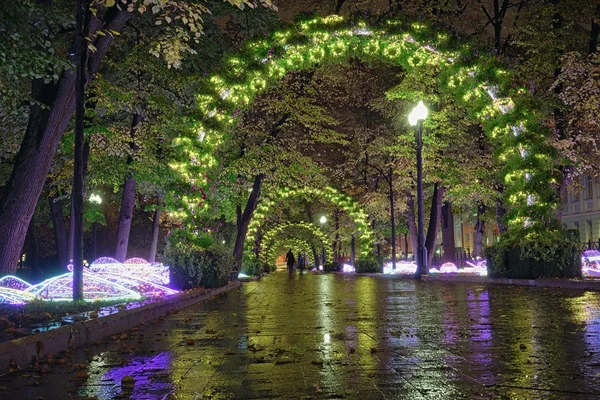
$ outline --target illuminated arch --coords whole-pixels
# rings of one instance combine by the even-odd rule
[[[543,142],[548,131],[540,131],[540,116],[528,110],[531,95],[526,88],[514,87],[510,71],[502,69],[493,53],[480,52],[467,43],[420,22],[415,24],[393,18],[371,27],[367,23],[338,16],[330,16],[301,22],[290,28],[275,32],[268,38],[251,42],[238,54],[225,60],[221,72],[208,78],[205,91],[197,95],[197,103],[204,118],[194,121],[194,131],[177,139],[173,143],[181,157],[181,161],[170,164],[192,186],[206,185],[204,171],[216,163],[213,150],[222,142],[224,133],[233,132],[242,112],[250,107],[256,95],[273,87],[287,74],[293,71],[314,68],[317,64],[342,63],[352,56],[368,61],[375,60],[402,67],[410,74],[435,66],[440,68],[438,91],[466,109],[468,114],[478,121],[487,133],[497,143],[496,159],[502,166],[505,187],[504,194],[507,203],[514,206],[508,216],[509,227],[548,220],[558,201],[553,187],[558,175],[554,168],[554,152]],[[198,199],[199,194],[190,189],[178,199],[187,205],[176,211],[182,214],[201,211],[206,205]],[[510,96],[500,95],[500,88]]]
[[[288,238],[280,240],[276,240],[268,254],[266,254],[265,261],[266,263],[271,264],[275,263],[275,260],[278,254],[285,253],[288,249],[292,249],[293,254],[303,253],[307,255],[308,257],[312,256],[310,244],[304,240],[299,239],[295,238]]]
[[[287,188],[282,188],[269,195],[266,195],[257,207],[249,226],[246,244],[249,249],[256,236],[258,227],[262,225],[271,208],[280,202],[290,198],[305,198],[309,199],[314,198],[336,205],[340,210],[344,212],[354,221],[359,242],[358,249],[362,255],[369,253],[373,247],[375,239],[374,235],[369,223],[367,214],[356,200],[330,187],[320,188],[310,188],[306,187],[297,189]]]
[[[328,235],[315,225],[309,222],[303,222],[295,223],[287,222],[278,225],[264,234],[263,239],[263,245],[258,257],[267,262],[273,261],[274,253],[276,244],[281,242],[282,239],[278,239],[278,235],[288,230],[302,230],[308,232],[314,237],[319,240],[320,244],[327,250],[326,255],[327,261],[332,262],[332,256],[331,251],[333,244]]]

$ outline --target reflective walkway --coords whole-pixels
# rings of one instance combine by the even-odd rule
[[[264,399],[283,398],[325,399],[600,399],[600,293],[503,286],[400,280],[383,277],[366,277],[307,273],[290,277],[282,271],[257,282],[245,283],[241,289],[114,338],[108,343],[78,352],[73,359],[55,360],[51,374],[27,373],[0,379],[0,393],[20,398],[67,399],[71,397],[151,399]],[[126,390],[122,381],[125,376],[133,377],[133,386]]]

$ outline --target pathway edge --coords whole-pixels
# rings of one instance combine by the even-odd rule
[[[55,355],[73,348],[90,346],[108,336],[128,330],[144,322],[148,322],[224,293],[229,292],[241,286],[241,281],[234,281],[220,288],[204,291],[192,291],[170,296],[164,299],[129,310],[125,310],[106,316],[75,323],[55,329],[0,343],[0,376],[10,372],[11,364],[21,367],[29,365],[36,360],[50,354]]]
[[[430,275],[423,275],[421,280],[428,281],[461,282],[470,283],[495,284],[511,285],[535,287],[559,288],[566,289],[587,290],[600,291],[600,281],[585,281],[562,279],[542,279],[522,279],[500,278],[494,278],[474,276],[439,275],[434,276]]]

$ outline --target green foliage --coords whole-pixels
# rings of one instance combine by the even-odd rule
[[[379,273],[383,272],[382,266],[375,257],[371,256],[365,257],[360,259],[356,262],[355,267],[357,273]]]
[[[511,231],[502,237],[499,243],[485,249],[488,265],[488,277],[529,279],[544,278],[570,278],[581,277],[581,265],[579,245],[579,231],[573,230],[553,229],[555,230],[533,231],[518,230]]]
[[[242,267],[240,272],[250,276],[260,275],[261,271],[261,266],[258,260],[254,257],[249,256],[247,251],[243,256]]]
[[[324,272],[333,272],[340,271],[341,269],[341,264],[338,262],[326,262],[323,266],[323,267]]]
[[[220,287],[226,285],[228,281],[230,273],[234,264],[234,260],[231,251],[221,246],[215,246],[208,248],[202,248],[193,245],[170,241],[165,249],[163,256],[163,262],[170,266],[171,281],[173,285],[182,289],[190,289],[196,287],[204,287],[211,288]]]

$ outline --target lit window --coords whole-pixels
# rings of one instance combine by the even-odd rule
[[[586,188],[585,186],[586,192],[586,199],[589,199],[593,197],[593,180],[590,176],[586,177]]]

